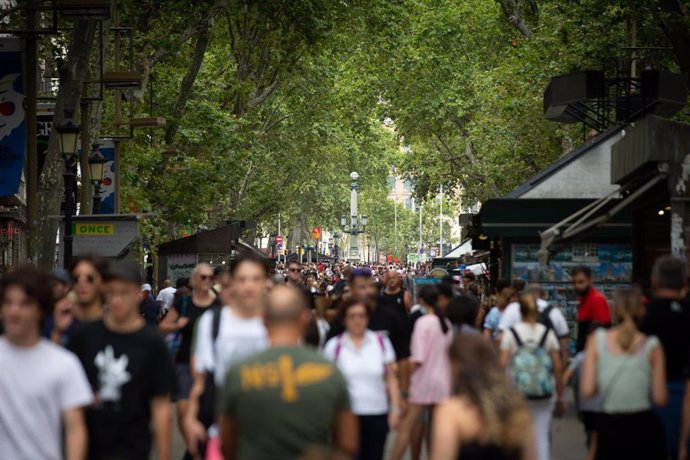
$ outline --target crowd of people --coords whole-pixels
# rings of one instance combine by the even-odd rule
[[[170,459],[173,430],[178,430],[186,444],[185,459],[322,459],[401,460],[408,452],[412,459],[550,460],[552,417],[565,413],[564,394],[569,385],[575,390],[576,408],[587,435],[587,459],[689,459],[690,415],[690,305],[685,262],[662,256],[654,265],[649,293],[633,287],[617,290],[611,303],[595,288],[591,271],[585,266],[572,269],[573,286],[579,297],[576,333],[572,333],[564,316],[538,284],[499,279],[491,286],[471,272],[415,284],[431,267],[394,264],[304,264],[294,260],[270,270],[263,256],[241,253],[225,271],[203,263],[196,266],[188,279],[165,280],[159,293],[141,279],[141,267],[131,262],[107,263],[91,256],[76,260],[68,270],[56,270],[49,274],[28,267],[19,269],[2,278],[0,356],[0,458],[11,460],[70,459],[147,460],[154,450],[157,459]],[[568,353],[571,339],[577,354]]]

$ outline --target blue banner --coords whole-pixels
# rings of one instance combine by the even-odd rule
[[[101,144],[99,148],[100,151],[108,161],[105,166],[103,182],[100,189],[101,191],[101,203],[100,214],[115,214],[115,176],[116,172],[115,165],[115,153],[113,141],[101,139]]]
[[[11,196],[18,193],[22,174],[26,140],[26,128],[24,102],[24,91],[22,73],[22,62],[19,38],[1,38],[0,43],[0,196]]]

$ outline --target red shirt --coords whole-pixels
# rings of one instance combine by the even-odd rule
[[[579,306],[577,314],[577,321],[579,322],[592,321],[605,324],[609,324],[611,320],[610,315],[610,309],[606,299],[598,290],[592,287],[585,296],[580,298],[579,302]]]

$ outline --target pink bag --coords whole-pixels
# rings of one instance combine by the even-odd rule
[[[210,437],[207,443],[205,460],[224,460],[221,450],[220,441],[220,437]]]

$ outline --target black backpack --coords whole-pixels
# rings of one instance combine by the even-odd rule
[[[539,313],[538,317],[537,322],[544,325],[547,329],[547,334],[549,329],[554,330],[555,333],[552,321],[550,317],[550,314],[554,307],[553,305],[548,305],[543,311]]]

